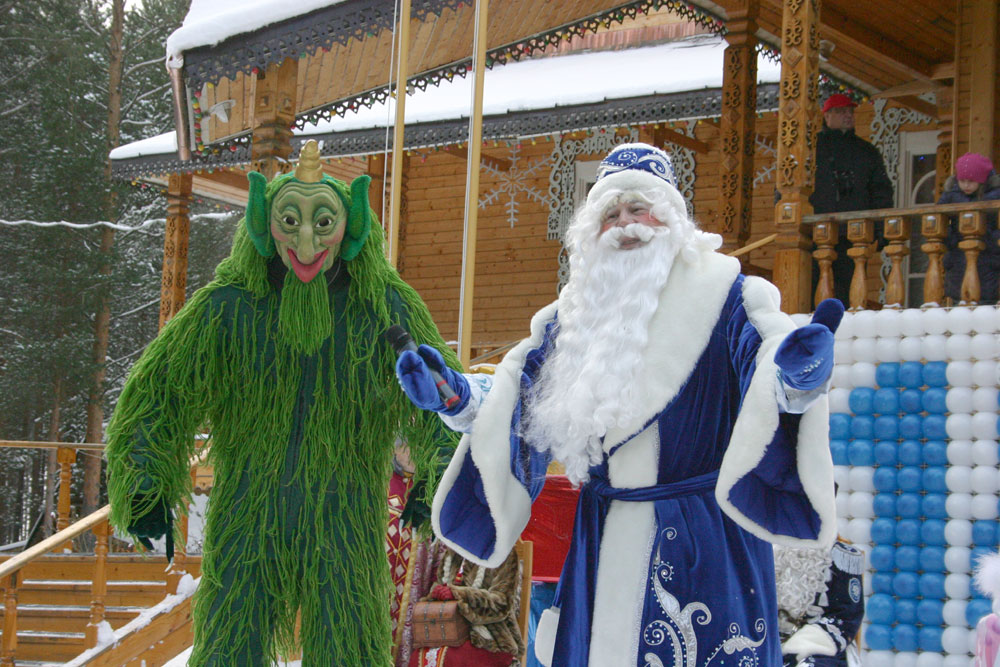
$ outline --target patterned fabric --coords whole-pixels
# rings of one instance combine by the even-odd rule
[[[811,626],[819,629],[829,637],[835,649],[835,655],[829,656],[817,655],[805,656],[797,649],[783,656],[785,666],[809,665],[839,667],[846,667],[848,649],[858,632],[864,612],[862,577],[864,569],[864,556],[860,550],[843,542],[837,542],[830,551],[825,586],[815,594],[814,604],[809,607],[801,617],[788,619],[797,625],[798,629]],[[786,641],[786,647],[793,642]],[[780,612],[785,617],[785,609]]]
[[[609,175],[631,169],[645,171],[664,180],[668,185],[677,186],[669,156],[661,150],[642,144],[625,144],[614,149],[599,165],[597,175],[598,182]]]
[[[393,587],[393,594],[390,605],[392,631],[395,646],[400,646],[401,631],[400,622],[400,610],[407,592],[408,584],[407,578],[412,552],[412,532],[410,527],[404,525],[400,518],[406,502],[406,497],[412,485],[412,480],[394,472],[390,480],[388,496],[389,518],[385,544]]]

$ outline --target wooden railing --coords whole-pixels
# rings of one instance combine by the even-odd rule
[[[18,574],[26,566],[43,556],[72,543],[73,538],[92,530],[96,538],[94,570],[91,591],[90,617],[85,634],[85,648],[91,648],[97,645],[98,627],[105,619],[105,597],[107,593],[107,558],[111,531],[109,523],[110,505],[106,505],[93,513],[58,531],[48,538],[0,564],[0,584],[3,588],[4,613],[2,642],[0,642],[0,667],[13,667],[17,645],[17,616]],[[105,445],[90,443],[67,443],[0,440],[0,447],[56,448],[60,451],[59,460],[61,468],[59,500],[59,518],[69,524],[69,485],[72,464],[75,460],[75,449],[103,450]],[[180,536],[173,564],[167,576],[167,594],[174,594],[185,570],[188,524],[186,514],[178,518]],[[208,447],[202,447],[190,462],[193,483],[197,468],[207,452]],[[72,456],[65,454],[65,450],[71,450]]]
[[[896,209],[882,209],[807,216],[803,222],[813,226],[812,235],[816,248],[812,255],[819,266],[819,279],[815,295],[815,303],[834,296],[834,281],[832,264],[837,255],[834,249],[838,242],[840,226],[845,224],[847,238],[851,245],[847,252],[855,263],[850,288],[850,308],[864,309],[869,289],[866,261],[876,252],[875,226],[878,221],[883,225],[884,250],[891,263],[891,269],[886,283],[885,306],[903,306],[906,295],[903,260],[910,252],[911,229],[918,228],[925,239],[919,248],[929,257],[921,303],[944,305],[944,275],[943,260],[950,223],[955,224],[961,238],[958,244],[966,259],[960,295],[962,301],[970,305],[978,303],[982,296],[977,261],[979,255],[985,247],[987,220],[1000,210],[1000,201],[936,205]],[[995,302],[998,295],[986,295]]]
[[[91,593],[90,619],[86,628],[85,642],[87,647],[96,646],[98,625],[104,621],[105,610],[104,601],[107,586],[106,571],[106,562],[108,551],[108,517],[111,507],[107,505],[97,511],[12,558],[0,565],[0,580],[4,587],[4,618],[2,644],[0,644],[0,667],[13,667],[17,644],[17,606],[18,572],[37,558],[49,553],[89,530],[93,530],[96,537],[94,570]]]
[[[48,441],[30,441],[0,440],[0,448],[20,448],[57,449],[57,461],[60,469],[57,505],[57,515],[56,530],[61,531],[70,525],[72,467],[77,458],[77,450],[104,451],[104,445],[99,443],[67,443]],[[71,544],[66,544],[64,548],[71,548]]]

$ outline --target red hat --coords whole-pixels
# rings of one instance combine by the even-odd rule
[[[832,109],[842,107],[857,107],[857,105],[848,95],[837,93],[829,96],[823,105],[822,112],[825,113]]]
[[[957,179],[974,181],[981,184],[985,183],[993,169],[991,161],[986,157],[978,153],[968,152],[956,160],[955,169],[955,174]]]

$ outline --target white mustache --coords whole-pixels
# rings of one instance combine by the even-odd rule
[[[605,242],[616,248],[621,247],[622,241],[636,239],[643,243],[648,243],[655,235],[669,233],[669,227],[665,226],[652,227],[639,223],[631,223],[623,227],[613,227],[608,229],[602,236],[602,240],[607,239]]]

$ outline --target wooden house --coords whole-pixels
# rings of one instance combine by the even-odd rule
[[[235,0],[196,0],[186,21],[167,44],[176,104],[177,132],[118,149],[111,156],[116,177],[163,187],[168,211],[161,322],[177,311],[184,301],[188,204],[194,195],[242,206],[250,168],[271,175],[290,168],[305,138],[321,139],[326,171],[345,180],[363,172],[373,176],[371,199],[386,228],[390,252],[403,277],[423,294],[445,338],[454,339],[466,364],[524,336],[531,313],[555,298],[566,269],[560,237],[576,202],[585,194],[592,164],[618,141],[635,139],[663,146],[672,152],[682,191],[703,228],[722,234],[730,252],[776,236],[740,256],[746,271],[769,276],[779,286],[788,313],[807,313],[831,288],[826,279],[814,295],[810,279],[815,258],[827,277],[829,253],[842,224],[857,264],[851,294],[858,331],[875,321],[867,308],[941,303],[941,254],[949,221],[955,219],[970,260],[980,251],[990,205],[940,207],[932,204],[956,157],[969,150],[1000,157],[1000,8],[995,0],[634,0],[525,1],[411,0],[398,7],[388,0],[307,0],[297,3],[258,3],[252,16]],[[836,90],[858,99],[858,133],[878,147],[896,187],[896,208],[814,217],[810,206],[820,99]],[[132,641],[129,658],[159,665],[185,641],[175,631],[189,627],[189,609],[149,623]],[[14,665],[18,565],[0,564],[5,603],[1,665]],[[89,628],[104,618],[102,565],[94,580]],[[919,646],[923,652],[962,657],[964,634],[944,647]],[[980,300],[978,277],[968,269],[962,289],[967,302]],[[445,109],[445,99],[464,79],[469,103]],[[872,229],[883,222],[887,247],[876,253]],[[392,90],[402,79],[409,94],[396,106]],[[870,494],[844,472],[841,488]],[[97,643],[96,627],[90,629],[80,648]],[[121,657],[108,648],[94,665]],[[831,394],[831,403],[847,405],[846,393]],[[982,321],[995,319],[992,308],[975,314]],[[925,356],[937,360],[934,337]],[[879,654],[879,665],[895,664]]]

